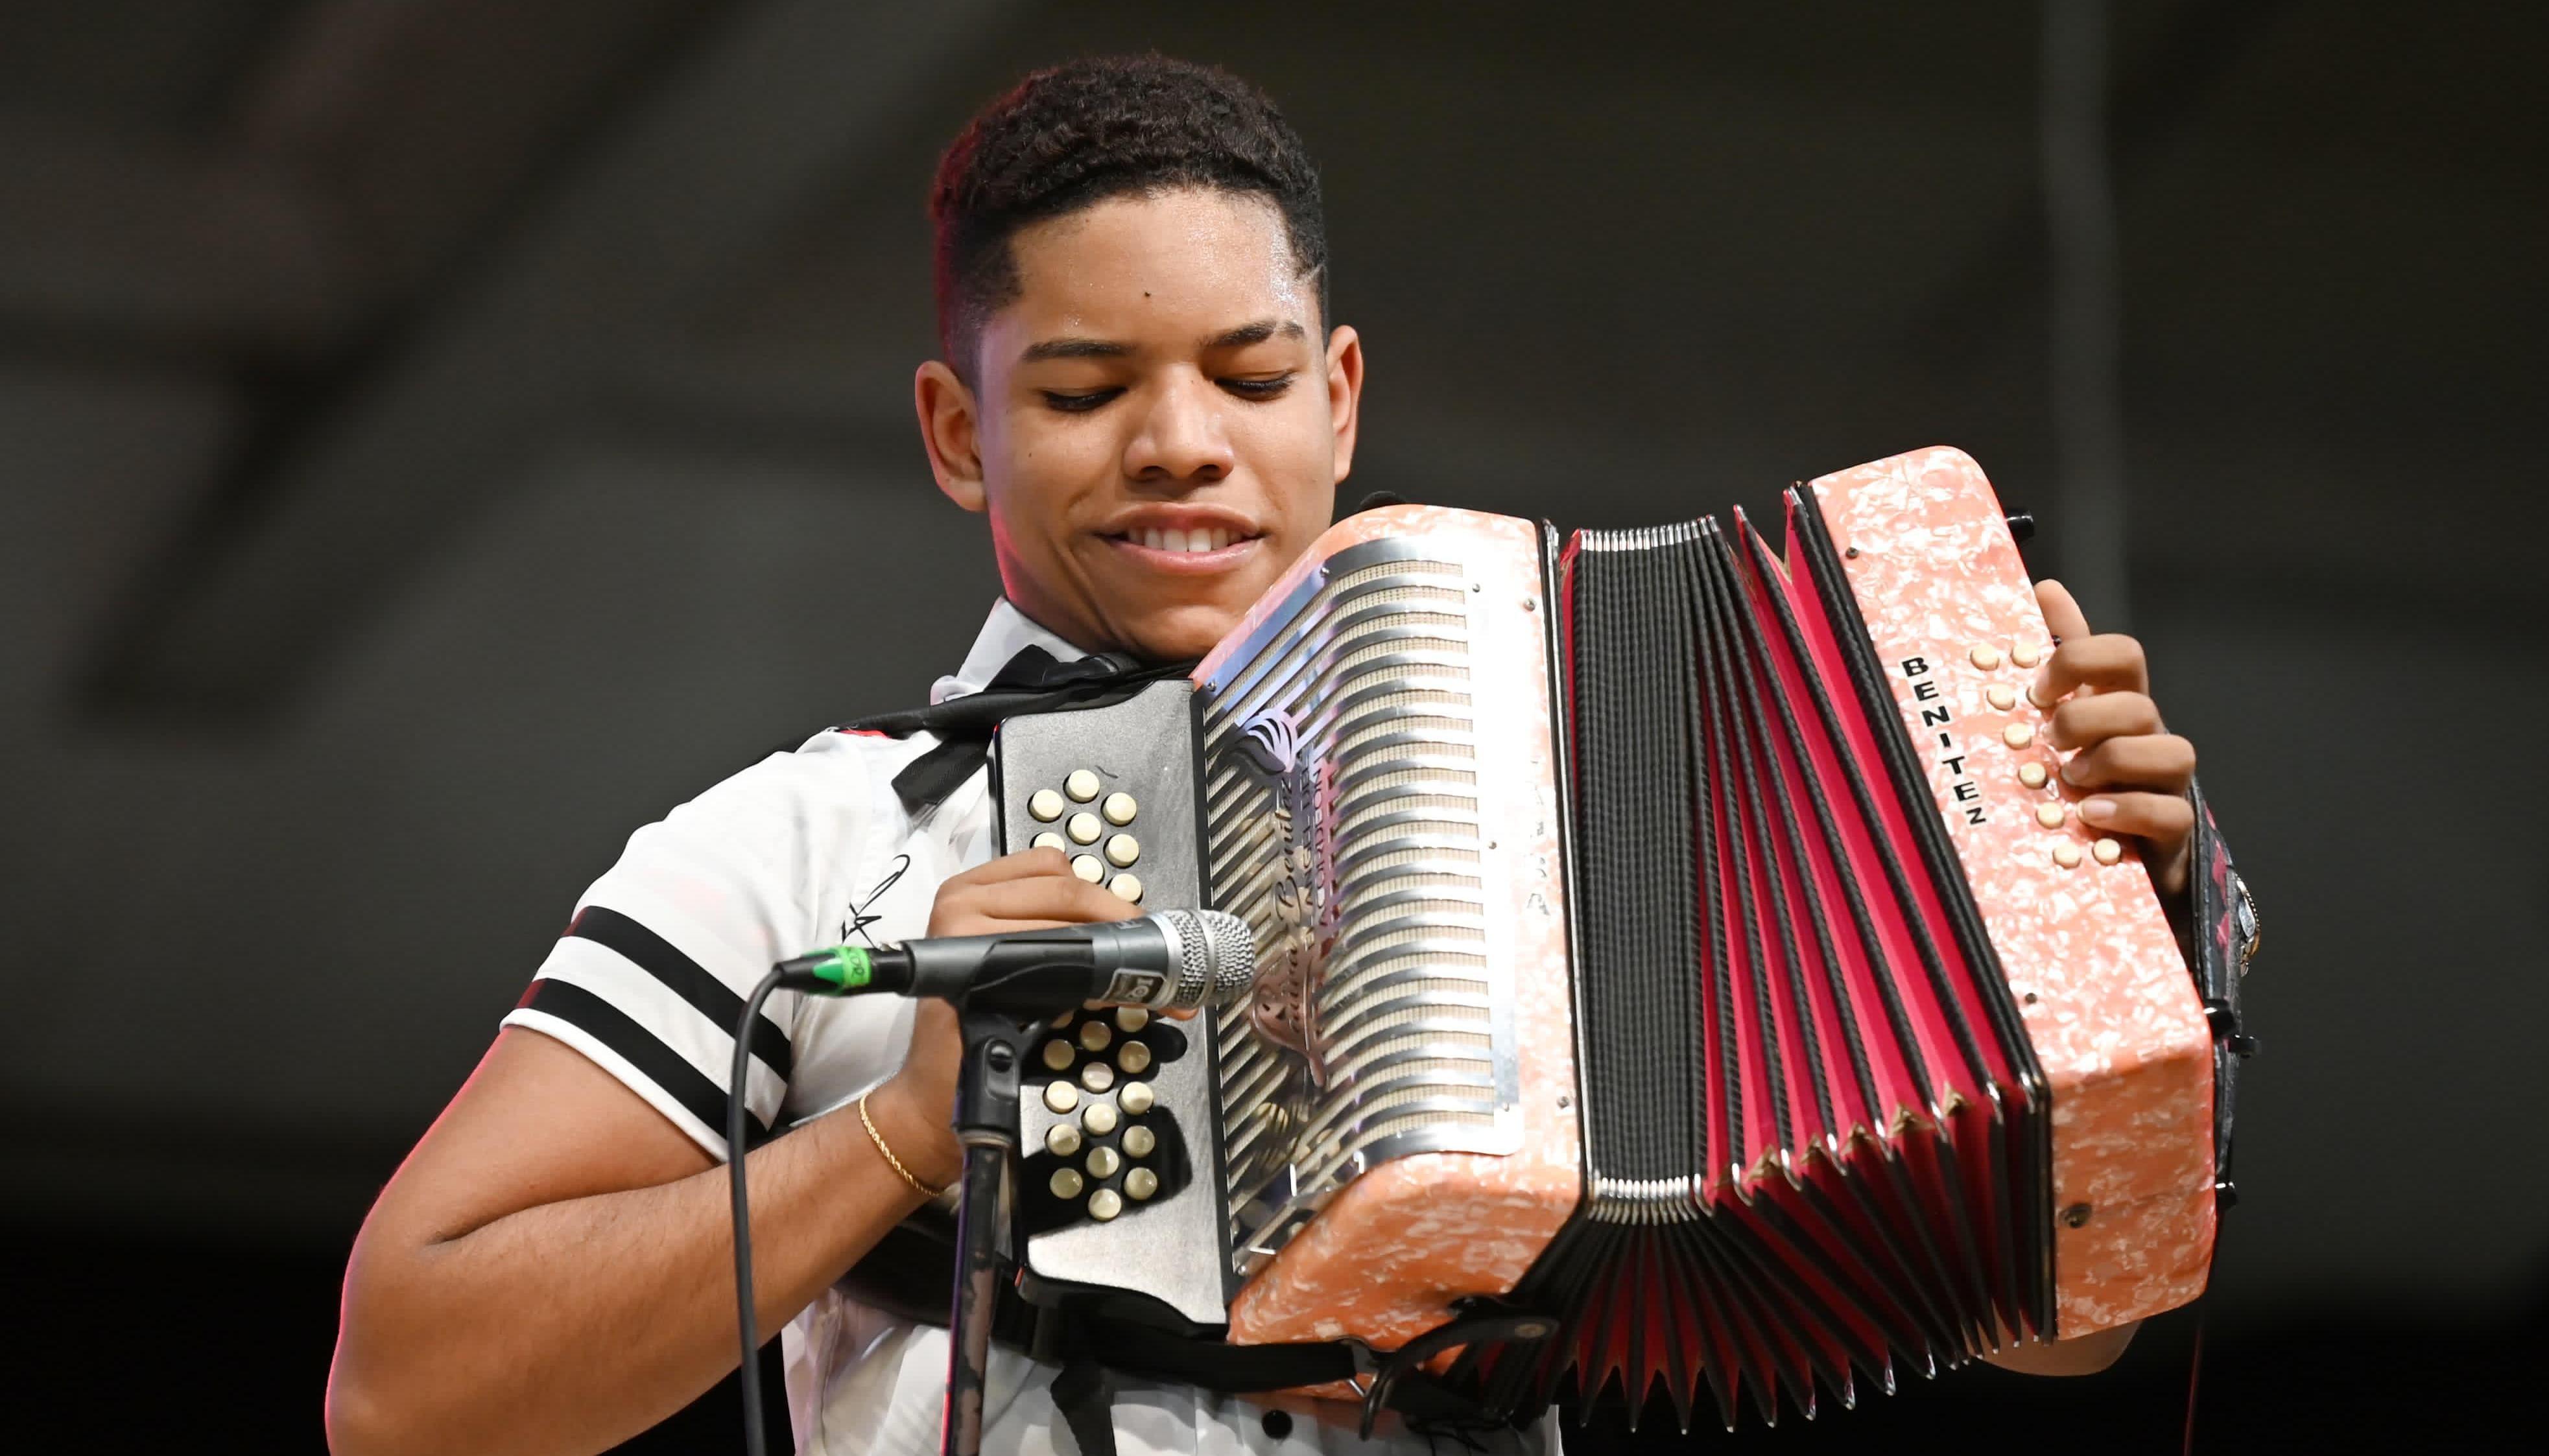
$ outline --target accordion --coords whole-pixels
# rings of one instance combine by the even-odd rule
[[[1935,448],[1792,487],[1778,551],[1743,518],[1571,536],[1517,518],[1428,506],[1386,506],[1339,522],[1193,673],[1107,707],[1009,719],[997,732],[994,778],[1004,848],[1051,844],[1149,908],[1208,905],[1246,918],[1259,943],[1252,990],[1185,1023],[1096,1009],[1058,1020],[1027,1061],[1017,1235],[1021,1290],[1237,1345],[1339,1340],[1404,1353],[1489,1410],[1510,1414],[1617,1385],[1634,1406],[1662,1391],[1687,1420],[1698,1392],[1770,1417],[2027,1340],[2078,1336],[2185,1304],[2206,1286],[2217,1216],[2217,1025],[2133,848],[2081,826],[2027,687],[2050,644],[2007,516],[1970,458]]]

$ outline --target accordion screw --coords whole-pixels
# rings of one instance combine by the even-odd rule
[[[1123,1200],[1114,1190],[1102,1188],[1089,1196],[1086,1207],[1090,1217],[1099,1222],[1109,1222],[1121,1214]]]
[[[1037,849],[1049,849],[1059,851],[1067,851],[1068,845],[1064,837],[1049,830],[1036,834],[1031,842],[1031,847]]]
[[[2035,820],[2043,827],[2049,829],[2059,829],[2064,822],[2066,813],[2064,806],[2056,801],[2039,805],[2034,812]]]
[[[1078,1154],[1084,1140],[1079,1129],[1071,1124],[1056,1124],[1048,1130],[1045,1140],[1047,1150],[1057,1156],[1070,1157]]]
[[[1122,1156],[1112,1148],[1100,1145],[1088,1151],[1086,1163],[1086,1170],[1091,1177],[1102,1179],[1110,1178],[1121,1170]]]
[[[1119,791],[1108,795],[1101,806],[1101,813],[1109,823],[1119,826],[1129,824],[1136,816],[1138,808],[1136,799],[1129,793]]]
[[[1081,1025],[1078,1039],[1081,1046],[1090,1052],[1103,1051],[1112,1042],[1112,1031],[1103,1021],[1091,1021]]]
[[[1117,1061],[1119,1068],[1128,1075],[1136,1075],[1148,1069],[1152,1059],[1152,1054],[1148,1046],[1138,1041],[1128,1041],[1118,1052]]]
[[[1987,644],[1979,644],[1972,647],[1969,652],[1969,659],[1976,668],[1985,671],[1994,671],[2002,665],[2003,659],[2001,652],[1996,648]]]
[[[1084,845],[1094,844],[1103,832],[1098,816],[1084,811],[1073,815],[1066,825],[1066,832],[1073,842]]]
[[[2101,838],[2093,843],[2091,853],[2097,863],[2103,865],[2112,865],[2120,862],[2123,854],[2123,848],[2119,841],[2112,838]]]
[[[2011,662],[2019,668],[2031,668],[2037,665],[2041,658],[2042,650],[2037,643],[2021,641],[2013,644],[2010,654]]]
[[[2054,847],[2050,855],[2056,864],[2065,869],[2077,867],[2082,862],[2082,852],[2076,844],[2064,843]]]
[[[1113,1133],[1118,1125],[1118,1116],[1115,1106],[1106,1103],[1092,1102],[1082,1116],[1082,1124],[1086,1132],[1091,1137],[1104,1137]]]
[[[1116,1007],[1114,1018],[1117,1029],[1127,1034],[1138,1033],[1148,1025],[1151,1015],[1146,1008],[1135,1006]]]
[[[2049,780],[2049,773],[2045,766],[2039,763],[2029,763],[2021,766],[2018,772],[2018,775],[2023,784],[2030,788],[2042,788]]]
[[[1156,1134],[1148,1127],[1136,1126],[1125,1130],[1121,1143],[1126,1155],[1137,1158],[1149,1156],[1156,1148],[1157,1141]]]
[[[2034,731],[2030,725],[2023,723],[2012,723],[2005,728],[2002,736],[2007,746],[2013,749],[2024,749],[2033,741]]]
[[[2077,1203],[2064,1209],[2060,1215],[2061,1221],[2067,1228],[2076,1228],[2084,1227],[2092,1218],[2092,1207],[2086,1203]]]
[[[1046,1067],[1055,1071],[1068,1071],[1076,1058],[1075,1050],[1069,1042],[1057,1038],[1048,1041],[1042,1048],[1041,1057]]]
[[[1535,599],[1529,598],[1524,598],[1521,602],[1521,608],[1527,612],[1536,611],[1537,604]]]
[[[1157,1193],[1159,1184],[1158,1174],[1147,1168],[1137,1168],[1126,1174],[1123,1187],[1124,1195],[1136,1201],[1146,1201]]]
[[[1859,558],[1860,552],[1858,548],[1852,546],[1844,549],[1844,558],[1853,560]]]
[[[1062,816],[1066,806],[1063,796],[1054,790],[1048,788],[1038,790],[1031,795],[1028,805],[1030,815],[1040,822],[1050,822]]]
[[[1085,1186],[1085,1180],[1078,1170],[1068,1167],[1055,1169],[1047,1185],[1055,1197],[1066,1200],[1077,1198]]]
[[[1117,868],[1129,867],[1138,861],[1141,852],[1139,842],[1131,834],[1117,834],[1110,837],[1105,844],[1104,853],[1106,860]]]
[[[1101,1093],[1109,1089],[1114,1083],[1114,1069],[1103,1061],[1091,1061],[1083,1067],[1080,1074],[1082,1084],[1091,1093]]]
[[[1144,886],[1139,876],[1128,872],[1116,874],[1108,883],[1109,890],[1118,897],[1129,902],[1138,903],[1143,899]]]
[[[1068,1081],[1055,1081],[1048,1084],[1044,1093],[1044,1101],[1049,1110],[1058,1114],[1069,1114],[1078,1107],[1080,1099],[1078,1086]]]
[[[1070,773],[1065,781],[1065,789],[1072,799],[1086,803],[1097,797],[1102,785],[1098,775],[1090,770],[1084,769]]]
[[[2017,693],[2015,689],[2004,684],[1995,684],[1987,689],[1986,696],[1988,703],[1996,710],[2005,711],[2014,710],[2017,700]]]
[[[1074,874],[1085,881],[1094,884],[1102,878],[1104,870],[1096,857],[1088,855],[1081,855],[1073,858],[1071,864]]]
[[[1147,1113],[1156,1105],[1156,1092],[1150,1083],[1137,1081],[1126,1084],[1118,1096],[1118,1102],[1125,1113],[1138,1116]]]

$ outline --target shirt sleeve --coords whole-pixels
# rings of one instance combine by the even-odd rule
[[[813,907],[830,866],[858,850],[868,819],[862,782],[843,778],[837,759],[780,753],[754,766],[633,835],[619,861],[584,894],[566,931],[504,1025],[537,1031],[574,1047],[636,1092],[714,1157],[728,1156],[725,1129],[737,1025],[749,994],[775,961],[812,950],[820,936]],[[777,1121],[795,1068],[797,1029],[806,1000],[795,991],[770,996],[750,1027],[745,1107],[750,1143],[766,1138]]]

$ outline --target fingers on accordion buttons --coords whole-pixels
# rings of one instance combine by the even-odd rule
[[[1137,1202],[1146,1201],[1157,1194],[1159,1186],[1158,1174],[1148,1168],[1136,1168],[1126,1174],[1123,1184],[1124,1195]]]
[[[1099,882],[1104,873],[1103,867],[1094,856],[1081,855],[1073,858],[1071,867],[1075,875],[1083,880],[1092,884]]]
[[[2057,802],[2049,802],[2038,805],[2034,812],[2035,818],[2039,825],[2048,829],[2059,829],[2064,822],[2066,816],[2064,806]]]
[[[1085,803],[1096,798],[1101,788],[1101,781],[1095,773],[1086,769],[1071,772],[1065,781],[1065,790],[1073,800]]]
[[[1031,847],[1037,849],[1049,849],[1057,851],[1067,851],[1068,843],[1062,835],[1049,831],[1036,834],[1031,842]]]
[[[1081,1025],[1078,1035],[1079,1046],[1091,1052],[1102,1051],[1111,1044],[1113,1033],[1104,1021],[1092,1020]]]
[[[1089,1196],[1086,1207],[1090,1217],[1099,1222],[1108,1222],[1119,1216],[1122,1211],[1123,1201],[1120,1195],[1113,1190],[1101,1188]]]
[[[2114,865],[2122,860],[2123,848],[2118,840],[2111,838],[2100,838],[2094,842],[2090,853],[2100,865]]]
[[[2055,846],[2050,855],[2057,865],[2066,869],[2077,867],[2082,862],[2083,857],[2082,852],[2076,844],[2064,843]]]
[[[1134,1005],[1115,1008],[1114,1018],[1117,1029],[1126,1034],[1138,1033],[1148,1025],[1151,1013],[1145,1008]]]
[[[1156,1105],[1156,1092],[1149,1082],[1134,1081],[1126,1084],[1118,1095],[1117,1100],[1124,1113],[1137,1116],[1147,1113]]]
[[[1066,1166],[1055,1170],[1051,1176],[1048,1186],[1055,1197],[1066,1200],[1077,1199],[1085,1187],[1085,1179],[1078,1169]]]
[[[1072,1045],[1063,1039],[1055,1038],[1046,1042],[1041,1052],[1041,1059],[1047,1068],[1058,1072],[1069,1070],[1076,1059],[1076,1053]]]
[[[1086,1167],[1090,1176],[1101,1180],[1113,1177],[1122,1167],[1123,1157],[1113,1148],[1101,1145],[1090,1149],[1086,1160]]]
[[[1047,1084],[1044,1094],[1044,1100],[1049,1110],[1058,1114],[1069,1114],[1079,1106],[1080,1096],[1078,1087],[1072,1082],[1058,1080]]]
[[[1131,834],[1117,834],[1108,838],[1104,847],[1104,855],[1109,864],[1118,868],[1130,867],[1139,859],[1141,851],[1138,841]]]
[[[2043,764],[2031,762],[2021,766],[2018,772],[2018,775],[2023,784],[2030,788],[2043,788],[2050,778],[2049,771]]]
[[[1085,845],[1094,844],[1103,832],[1101,824],[1097,815],[1084,811],[1072,815],[1066,825],[1066,832],[1074,843]]]
[[[1147,1070],[1151,1064],[1152,1054],[1148,1046],[1138,1041],[1128,1041],[1117,1053],[1117,1066],[1128,1075],[1137,1075]]]
[[[1036,790],[1030,797],[1028,804],[1029,813],[1037,821],[1050,822],[1061,817],[1067,806],[1062,795],[1051,788]]]
[[[1117,1129],[1119,1121],[1117,1110],[1113,1105],[1102,1102],[1091,1102],[1081,1119],[1083,1127],[1089,1137],[1106,1137]]]
[[[1121,1140],[1124,1153],[1133,1158],[1147,1157],[1157,1148],[1157,1136],[1149,1127],[1135,1126],[1125,1130]]]
[[[1136,816],[1139,807],[1135,798],[1131,793],[1117,791],[1106,796],[1101,806],[1101,813],[1107,822],[1120,827],[1131,823]]]
[[[1986,698],[1992,708],[2003,711],[2014,710],[2018,695],[2016,689],[2005,684],[1995,684],[1986,689]]]
[[[1068,1123],[1058,1123],[1049,1129],[1045,1138],[1045,1145],[1048,1151],[1057,1156],[1069,1158],[1076,1155],[1085,1143],[1080,1128]]]
[[[1102,1061],[1090,1061],[1081,1069],[1080,1078],[1083,1085],[1091,1093],[1101,1093],[1107,1090],[1114,1084],[1115,1074],[1113,1067]]]
[[[1139,876],[1129,872],[1115,874],[1108,882],[1109,890],[1120,898],[1133,903],[1138,903],[1142,900],[1145,888]]]

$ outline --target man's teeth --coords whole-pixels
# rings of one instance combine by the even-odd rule
[[[1144,528],[1135,533],[1139,543],[1149,549],[1173,552],[1201,553],[1222,550],[1233,542],[1235,533],[1225,528],[1198,527],[1189,531],[1176,528]]]

